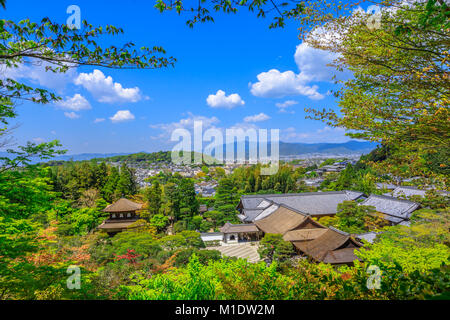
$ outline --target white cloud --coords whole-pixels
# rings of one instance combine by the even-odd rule
[[[137,102],[143,98],[138,87],[130,88],[124,88],[119,82],[114,82],[111,76],[106,77],[100,70],[95,69],[92,73],[80,73],[74,82],[77,85],[81,85],[86,89],[100,102],[106,103],[127,102]]]
[[[66,97],[66,99],[58,102],[55,104],[59,107],[66,110],[78,111],[83,110],[87,110],[91,109],[91,106],[89,102],[81,95],[77,93],[72,97]]]
[[[263,72],[257,75],[258,82],[251,84],[251,93],[256,96],[267,98],[280,98],[286,96],[304,95],[314,100],[322,99],[324,96],[318,92],[318,86],[316,85],[310,86],[306,85],[305,79],[291,71],[280,72],[278,69],[272,69],[267,72]]]
[[[94,123],[99,123],[105,121],[105,118],[96,118],[94,121]]]
[[[115,115],[109,118],[113,123],[115,123],[133,120],[135,119],[135,116],[128,110],[118,110]]]
[[[235,93],[228,96],[227,97],[225,92],[221,90],[218,90],[216,94],[211,94],[207,97],[206,101],[209,106],[213,108],[226,108],[231,109],[235,107],[244,105],[245,103],[238,94]]]
[[[296,47],[296,51],[294,57],[296,63],[300,71],[299,76],[304,82],[321,81],[331,82],[334,75],[338,73],[336,69],[330,65],[334,60],[338,58],[338,54],[318,49],[313,48],[306,43],[302,43]]]
[[[276,106],[281,109],[287,108],[287,107],[298,104],[298,102],[293,100],[288,100],[282,103],[276,103]]]
[[[248,116],[244,118],[244,122],[258,122],[265,121],[271,118],[267,115],[263,113],[260,113],[252,116]]]
[[[296,112],[294,111],[288,111],[287,109],[292,106],[298,104],[298,102],[293,100],[287,100],[281,103],[277,103],[275,104],[278,109],[279,107],[279,112],[282,113],[286,113],[293,114]]]
[[[75,119],[80,118],[80,115],[76,114],[78,113],[72,112],[64,112],[64,115],[69,118],[71,119]]]
[[[76,68],[70,68],[64,73],[55,73],[51,71],[46,71],[46,67],[55,66],[47,62],[28,61],[27,63],[23,63],[15,68],[8,68],[5,66],[0,67],[0,78],[10,78],[18,81],[22,79],[28,80],[35,84],[61,92],[63,91],[67,84],[73,82],[73,79],[77,76]]]

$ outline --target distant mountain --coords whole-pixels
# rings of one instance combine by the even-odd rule
[[[333,154],[349,155],[360,154],[366,154],[376,148],[377,144],[370,142],[362,142],[354,140],[343,143],[288,143],[280,141],[279,148],[279,152],[280,156],[296,156],[308,154],[322,154],[326,155]],[[223,151],[225,156],[226,150],[233,147],[236,155],[237,151],[237,145],[236,141],[234,144],[230,144],[224,145]],[[246,156],[248,156],[249,143],[246,140],[245,147]],[[267,149],[269,156],[271,147],[269,142]],[[258,145],[256,150],[259,150]]]
[[[57,161],[81,161],[88,160],[96,158],[106,158],[110,157],[123,155],[127,155],[129,153],[113,153],[109,154],[91,153],[82,153],[84,154],[64,155],[60,155],[48,160]],[[0,152],[0,157],[10,157],[10,154],[6,152]],[[34,158],[32,162],[35,163],[39,162],[39,159],[35,158]]]
[[[280,142],[280,155],[284,156],[295,155],[299,155],[311,153],[338,154],[359,154],[368,153],[376,148],[377,144],[370,142],[363,142],[352,140],[344,143],[313,143],[309,144],[305,143],[290,143]]]
[[[339,154],[343,155],[358,154],[366,154],[376,148],[377,144],[370,142],[361,142],[359,141],[351,140],[344,143],[292,143],[280,142],[279,150],[280,152],[280,156],[293,156],[309,154]],[[94,159],[108,158],[119,161],[124,160],[145,160],[151,160],[146,158],[160,157],[160,155],[166,152],[152,153],[141,152],[137,153],[111,153],[107,154],[95,153],[88,153],[56,156],[50,160],[57,161],[82,161]],[[5,152],[0,152],[0,157],[8,156],[9,154]],[[224,144],[224,155],[226,154],[226,150],[229,146]],[[246,155],[248,155],[248,142],[246,142]],[[237,143],[234,144],[235,153],[236,155],[237,147]],[[268,152],[270,155],[270,144],[268,147]],[[37,158],[32,162],[38,162]]]

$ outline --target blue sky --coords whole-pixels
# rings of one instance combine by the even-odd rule
[[[217,15],[214,23],[198,24],[192,30],[185,25],[187,17],[169,13],[161,14],[153,8],[154,1],[147,0],[121,1],[58,1],[30,1],[26,6],[22,2],[8,1],[5,17],[16,21],[25,18],[37,21],[46,16],[63,24],[69,15],[65,11],[70,4],[77,4],[81,10],[81,17],[94,25],[112,24],[124,28],[125,34],[113,40],[118,45],[131,40],[139,46],[162,46],[178,60],[174,68],[155,70],[117,70],[88,67],[81,67],[59,76],[44,73],[42,67],[25,66],[17,70],[7,70],[8,75],[55,91],[64,98],[63,102],[46,106],[24,103],[18,106],[19,117],[15,120],[21,125],[14,133],[19,144],[31,139],[37,142],[58,139],[71,154],[170,150],[170,134],[174,128],[192,129],[193,120],[203,120],[204,128],[213,127],[222,129],[231,127],[280,129],[280,140],[288,142],[343,142],[349,140],[341,129],[328,128],[323,122],[305,119],[304,107],[336,108],[336,99],[328,93],[334,86],[331,81],[334,70],[325,66],[334,56],[312,49],[298,39],[298,21],[289,21],[284,29],[269,30],[270,19],[260,19],[244,11],[236,15]]]

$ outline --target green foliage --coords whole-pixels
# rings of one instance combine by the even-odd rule
[[[292,243],[283,240],[283,236],[279,234],[265,234],[259,245],[258,252],[261,258],[267,260],[268,263],[272,263],[273,260],[279,263],[283,262],[290,258],[294,253],[293,247]]]
[[[448,246],[450,242],[448,231],[450,223],[448,209],[440,211],[423,210],[417,211],[410,227],[398,225],[393,227],[388,228],[385,232],[378,236],[376,242],[372,244],[368,244],[356,253],[361,258],[371,264],[377,265],[381,268],[388,268],[399,266],[403,271],[408,272],[416,271],[423,272],[432,269],[440,268],[443,265],[448,265],[450,256],[450,250]]]
[[[159,231],[163,231],[166,227],[168,225],[169,221],[167,217],[161,214],[154,214],[150,219],[150,225],[154,227]]]
[[[340,108],[339,113],[332,110],[306,110],[313,113],[312,118],[324,120],[328,125],[346,128],[350,137],[379,142],[389,150],[390,156],[377,165],[380,170],[402,176],[431,176],[440,175],[448,165],[448,157],[442,156],[449,147],[449,80],[447,75],[449,66],[448,33],[443,31],[448,27],[448,7],[443,0],[438,2],[433,0],[408,4],[395,0],[381,4],[397,10],[382,10],[380,25],[375,31],[367,27],[368,14],[361,12],[353,14],[351,21],[342,17],[330,15],[321,33],[311,33],[307,40],[308,44],[316,48],[330,51],[341,55],[336,64],[336,70],[348,69],[352,71],[353,78],[342,82],[342,87],[336,92]],[[333,36],[325,41],[320,36],[325,33]]]
[[[146,188],[144,192],[144,196],[146,201],[147,201],[149,214],[153,215],[158,214],[161,208],[162,200],[162,191],[158,180],[155,180],[150,188]]]
[[[369,231],[367,227],[368,220],[376,220],[373,216],[375,213],[375,208],[368,206],[359,205],[354,201],[345,201],[339,204],[338,204],[336,216],[337,220],[336,223],[336,227],[340,230],[345,232],[357,234],[362,233]]]

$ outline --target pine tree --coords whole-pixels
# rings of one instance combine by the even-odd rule
[[[108,177],[107,177],[105,185],[102,191],[103,198],[109,202],[111,202],[115,199],[113,199],[114,195],[119,179],[119,172],[117,168],[115,167],[111,167]]]
[[[156,178],[153,182],[151,187],[147,188],[145,194],[145,198],[148,204],[148,210],[151,215],[155,215],[159,213],[161,207],[162,201],[162,192],[161,187],[159,182]]]
[[[126,163],[123,163],[120,170],[119,181],[118,179],[117,187],[115,191],[115,194],[119,197],[125,197],[136,193],[137,186],[134,178],[134,174],[131,169],[127,167]]]

